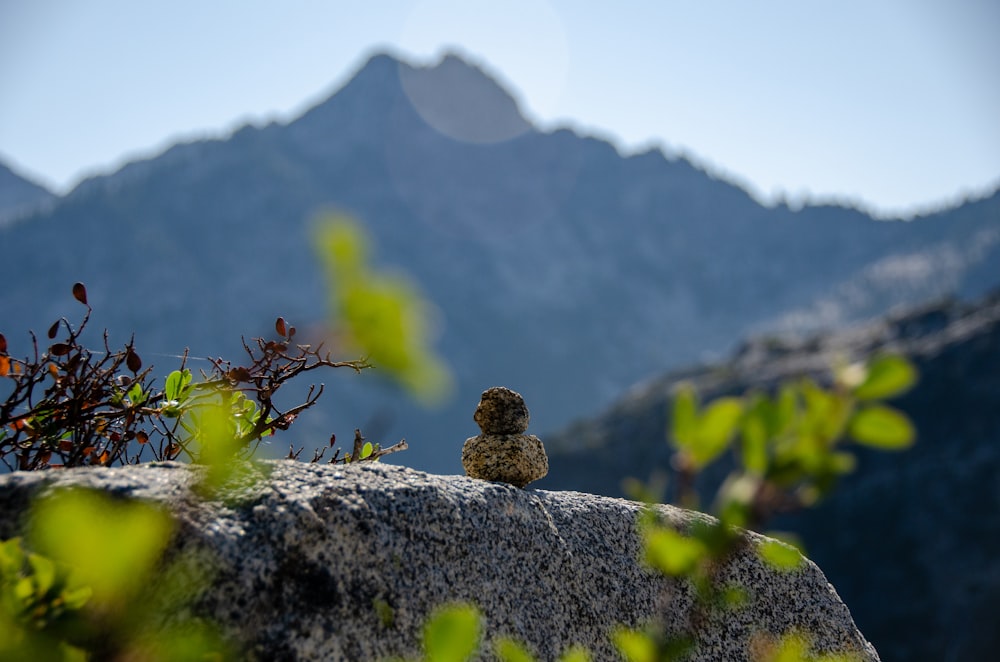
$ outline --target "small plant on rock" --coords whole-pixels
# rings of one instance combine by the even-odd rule
[[[32,354],[21,359],[10,356],[7,339],[0,333],[0,376],[7,384],[7,394],[0,406],[0,459],[9,469],[32,470],[56,467],[133,464],[148,460],[175,460],[203,461],[209,456],[252,457],[264,438],[290,427],[301,413],[316,404],[324,388],[311,386],[302,403],[281,409],[274,397],[290,381],[320,368],[348,368],[358,372],[371,366],[366,360],[336,361],[321,347],[293,343],[296,329],[279,316],[274,326],[278,339],[244,341],[245,360],[239,363],[210,358],[211,369],[196,380],[184,357],[180,368],[169,373],[159,388],[149,366],[145,368],[132,339],[120,350],[112,350],[105,332],[103,352],[85,347],[80,340],[92,313],[83,284],[73,286],[73,295],[87,310],[76,328],[64,318],[53,323],[47,331],[48,345],[41,348],[37,337],[31,333]],[[210,435],[220,443],[205,443]],[[363,459],[356,452],[350,459]]]

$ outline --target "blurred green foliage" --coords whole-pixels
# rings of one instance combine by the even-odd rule
[[[809,635],[798,632],[792,632],[779,637],[772,637],[762,633],[757,636],[751,643],[751,652],[753,659],[769,662],[856,662],[859,658],[853,655],[840,653],[815,653],[812,649],[812,639]]]
[[[829,495],[841,477],[855,470],[856,458],[846,447],[848,441],[878,450],[901,451],[915,442],[915,429],[903,413],[879,401],[901,395],[917,381],[917,371],[906,358],[894,355],[880,355],[867,362],[836,366],[831,386],[825,387],[810,378],[783,382],[773,395],[755,390],[741,397],[722,397],[702,407],[693,388],[683,385],[675,396],[668,438],[674,449],[675,501],[688,508],[699,508],[698,475],[728,453],[731,470],[718,489],[711,508],[716,519],[698,519],[686,531],[677,530],[650,507],[640,519],[646,564],[664,574],[689,580],[696,593],[691,622],[702,622],[713,611],[742,608],[750,598],[743,587],[726,586],[718,579],[723,565],[741,550],[750,547],[771,567],[781,572],[795,572],[805,562],[799,542],[789,534],[770,532],[771,539],[753,542],[745,530],[759,530],[775,514],[810,507]],[[698,637],[694,630],[666,636],[655,626],[640,630],[619,629],[614,638],[621,654],[630,662],[685,659]],[[757,649],[755,662],[803,660],[844,661],[857,658],[850,654],[812,655],[809,634],[791,633]],[[652,488],[633,481],[627,487],[636,497],[651,503]]]
[[[41,555],[28,551],[19,537],[0,543],[0,659],[9,660],[18,659],[85,659],[83,651],[66,643],[67,634],[80,627],[79,611],[90,601],[93,591],[65,566]]]
[[[36,501],[31,509],[27,540],[13,539],[0,544],[0,660],[147,660],[153,662],[230,659],[232,654],[213,625],[184,615],[183,608],[197,598],[206,583],[206,560],[182,555],[168,560],[163,557],[176,527],[172,517],[161,508],[146,503],[116,499],[102,492],[80,489],[58,490]]]
[[[478,650],[482,626],[478,611],[470,605],[450,605],[436,611],[430,618],[424,629],[424,647],[426,659],[435,662],[463,662],[468,659]]]
[[[428,619],[423,632],[423,656],[420,662],[466,662],[476,657],[479,652],[484,629],[483,618],[477,606],[466,603],[451,603],[435,609]],[[490,642],[493,655],[502,662],[534,662],[535,658],[525,646],[512,637],[500,636]],[[581,646],[571,646],[558,658],[557,662],[589,662],[591,655]]]
[[[315,229],[315,245],[328,276],[327,289],[330,293],[335,326],[348,344],[362,354],[376,368],[382,370],[422,403],[431,405],[443,402],[451,394],[453,378],[445,362],[433,352],[431,346],[434,330],[434,311],[408,277],[374,270],[369,261],[369,242],[361,227],[349,217],[332,215],[320,219]]]

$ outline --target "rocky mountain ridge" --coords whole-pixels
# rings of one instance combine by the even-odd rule
[[[0,162],[0,227],[9,222],[26,215],[53,202],[57,197],[45,188],[18,174]]]
[[[289,123],[244,127],[227,139],[188,143],[83,183],[47,210],[0,231],[8,255],[0,265],[0,309],[18,313],[3,317],[3,331],[16,352],[30,327],[39,332],[60,316],[78,313],[67,291],[74,281],[86,282],[95,310],[92,327],[109,326],[113,342],[125,342],[134,330],[139,351],[165,375],[186,346],[194,357],[240,355],[239,336],[267,335],[279,314],[305,329],[323,323],[326,297],[320,267],[311,247],[312,219],[324,209],[340,209],[358,217],[373,237],[379,262],[408,272],[437,307],[442,332],[438,346],[456,372],[455,398],[438,411],[424,411],[370,375],[329,377],[327,395],[272,452],[281,455],[289,442],[312,447],[362,426],[369,438],[389,443],[406,436],[411,446],[404,463],[434,471],[459,471],[452,449],[475,431],[466,411],[486,387],[504,384],[533,402],[534,428],[542,434],[609,403],[626,388],[644,378],[734,346],[750,328],[839,324],[880,313],[891,305],[952,293],[973,296],[1000,276],[1000,194],[908,221],[875,221],[856,209],[834,206],[764,208],[738,186],[713,177],[685,159],[655,150],[623,158],[610,143],[563,129],[542,133],[525,122],[512,98],[480,70],[452,56],[430,67],[415,67],[387,55],[375,55],[342,89]]]

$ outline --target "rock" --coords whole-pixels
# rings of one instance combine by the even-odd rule
[[[468,439],[463,446],[462,462],[468,476],[485,480],[504,482],[522,488],[531,482],[545,476],[548,471],[548,463],[544,448],[540,439],[533,435],[499,435],[485,434]]]
[[[641,546],[635,523],[643,506],[626,500],[569,492],[527,491],[459,476],[436,476],[397,466],[363,462],[345,467],[279,461],[262,463],[255,479],[206,502],[190,490],[200,471],[178,463],[11,474],[0,477],[0,539],[23,534],[29,502],[57,486],[87,486],[127,499],[163,503],[177,518],[176,551],[204,552],[215,569],[209,588],[192,610],[218,621],[227,637],[245,647],[244,660],[371,660],[418,655],[421,630],[431,610],[445,603],[461,600],[479,605],[485,621],[484,643],[503,634],[523,641],[540,660],[552,660],[572,644],[584,645],[597,661],[616,658],[608,633],[618,623],[635,627],[656,615],[670,632],[685,627],[693,595],[690,585],[650,573],[637,559]],[[747,588],[748,606],[709,619],[701,629],[696,660],[747,660],[751,639],[761,632],[780,634],[796,629],[811,633],[816,651],[855,651],[866,662],[879,659],[818,567],[808,561],[794,572],[776,572],[751,551],[764,539],[752,534],[751,543],[725,567],[721,579]],[[705,515],[661,505],[661,514],[676,527],[686,527]]]
[[[483,392],[481,400],[474,413],[473,418],[482,431],[481,435],[467,439],[462,449],[462,463],[468,476],[485,480],[506,482],[522,488],[529,483],[545,476],[548,471],[548,461],[542,442],[535,436],[525,434],[531,417],[521,394],[504,387],[493,387]]]
[[[474,420],[480,428],[483,434],[492,435],[519,434],[526,431],[530,420],[530,415],[522,396],[518,393],[505,387],[493,387],[482,393],[481,400],[474,413]]]

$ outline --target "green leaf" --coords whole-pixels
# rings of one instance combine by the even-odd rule
[[[133,406],[141,405],[146,399],[141,382],[135,382],[129,390],[127,396]]]
[[[783,572],[793,571],[802,565],[804,559],[799,550],[792,546],[777,540],[769,540],[762,543],[758,548],[758,552],[761,557],[768,565],[777,570]]]
[[[360,455],[360,459],[365,459],[369,457],[372,453],[374,448],[371,442],[365,442],[362,448]]]
[[[466,662],[478,649],[481,629],[480,616],[477,609],[470,605],[459,604],[446,607],[438,610],[431,616],[424,629],[424,648],[427,659],[434,662]]]
[[[186,398],[190,389],[189,386],[192,380],[192,375],[190,369],[172,371],[166,378],[164,396],[166,400],[175,401],[180,401]]]
[[[93,594],[92,588],[88,586],[84,586],[76,588],[64,590],[61,596],[67,609],[74,610],[82,608],[90,599]]]
[[[368,242],[361,226],[349,218],[340,216],[323,219],[316,227],[313,243],[328,276],[328,288],[331,293],[331,309],[336,318],[335,324],[346,342],[425,404],[441,403],[451,392],[453,377],[447,365],[431,348],[436,333],[435,310],[425,299],[413,281],[399,274],[386,273],[371,267],[368,262]]]
[[[836,440],[842,435],[851,411],[851,400],[844,395],[833,392],[828,392],[811,380],[806,380],[802,383],[801,390],[806,405],[805,418],[803,422],[806,430],[814,433],[825,446]]]
[[[768,424],[763,411],[759,406],[752,409],[742,423],[742,459],[744,466],[750,473],[761,476],[767,471],[768,461],[767,443],[768,439]]]
[[[915,430],[908,418],[897,410],[883,405],[872,405],[858,411],[850,421],[849,433],[858,443],[883,450],[901,450],[910,447],[915,439]]]
[[[22,603],[27,603],[35,596],[35,587],[33,582],[30,578],[26,577],[17,581],[12,592],[17,600]]]
[[[810,650],[810,644],[808,640],[802,636],[797,634],[790,634],[782,637],[775,648],[768,657],[764,658],[769,662],[801,662],[806,659]]]
[[[645,543],[645,560],[652,567],[667,575],[676,576],[681,576],[689,574],[694,571],[701,560],[706,557],[708,550],[704,543],[694,538],[687,537],[672,529],[664,527],[656,527],[647,532]]]
[[[0,542],[0,577],[12,576],[20,573],[24,564],[24,553],[21,546],[21,538],[13,538],[6,541]]]
[[[782,434],[788,431],[796,422],[798,417],[799,403],[799,390],[795,384],[787,383],[781,386],[775,409],[775,416],[774,427],[772,431],[775,434]]]
[[[629,662],[656,662],[657,658],[656,643],[649,635],[643,632],[622,627],[617,627],[612,634],[612,640],[624,658]]]
[[[590,662],[591,656],[587,649],[582,646],[574,645],[569,648],[558,658],[558,662]]]
[[[500,637],[493,642],[494,649],[497,656],[504,662],[534,662],[535,658],[524,646],[512,638],[508,637]]]
[[[741,609],[749,603],[749,597],[747,589],[735,584],[728,584],[723,590],[720,596],[720,600],[723,607],[730,610],[736,610]]]
[[[833,473],[839,475],[848,474],[854,471],[856,464],[856,459],[853,454],[846,452],[834,452],[829,454],[827,461],[828,466]]]
[[[689,385],[683,385],[678,391],[674,399],[672,422],[672,438],[676,448],[689,448],[694,445],[697,433],[697,396],[693,388]]]
[[[56,567],[53,561],[37,554],[28,554],[28,560],[29,564],[32,568],[34,579],[38,594],[45,594],[52,588],[56,580]]]
[[[910,361],[899,355],[883,355],[873,360],[867,369],[866,379],[853,391],[853,396],[860,400],[886,399],[899,395],[913,386],[917,379],[917,371]]]
[[[134,591],[148,582],[173,530],[173,522],[167,513],[149,504],[117,500],[98,492],[79,489],[60,490],[34,504],[31,525],[32,547],[48,557],[73,569],[79,584],[92,587],[95,601],[105,606],[127,598]]]
[[[697,433],[694,446],[689,449],[696,469],[700,469],[708,465],[724,451],[736,431],[743,413],[743,403],[741,399],[733,397],[724,397],[716,400],[707,406],[699,418],[697,426]]]

